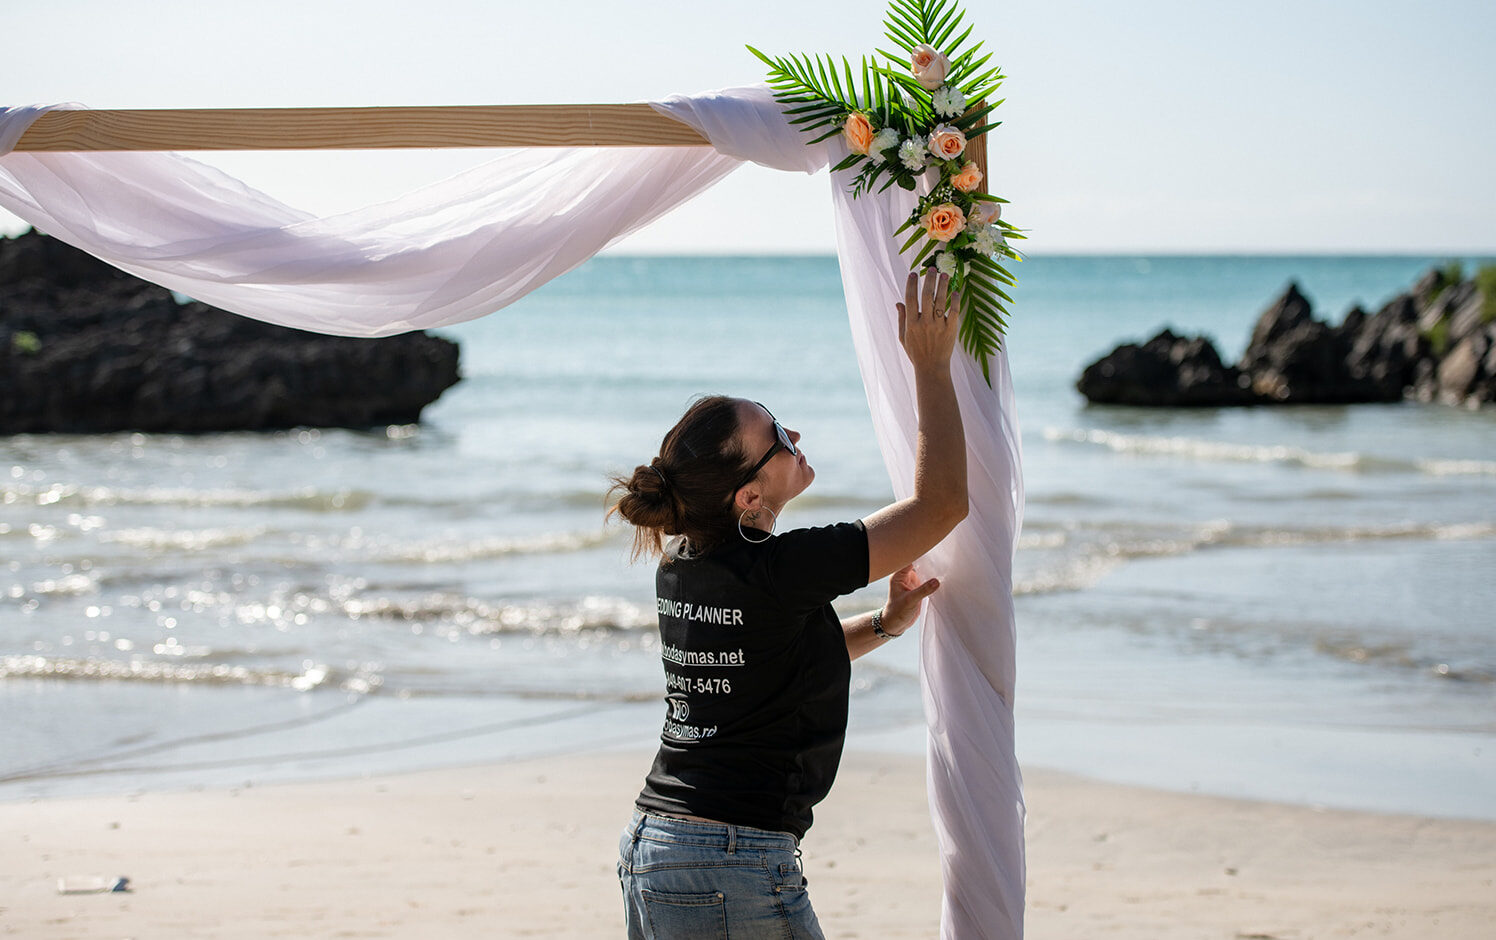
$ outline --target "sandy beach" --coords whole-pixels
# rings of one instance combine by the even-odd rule
[[[340,781],[0,804],[0,934],[29,937],[439,937],[494,936],[603,937],[619,935],[621,905],[613,869],[617,839],[649,754],[616,752]],[[1029,938],[1240,938],[1288,940],[1316,937],[1487,938],[1496,919],[1496,824],[1342,812],[1130,788],[1041,771],[1028,772]],[[838,782],[805,843],[806,871],[828,937],[930,937],[937,932],[940,892],[939,860],[925,805],[922,761],[907,755],[850,752]],[[58,878],[91,875],[130,877],[130,893],[60,896]]]

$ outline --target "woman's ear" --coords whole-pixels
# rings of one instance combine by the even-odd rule
[[[756,511],[762,508],[763,504],[761,494],[751,482],[737,489],[734,500],[734,507],[739,513]]]

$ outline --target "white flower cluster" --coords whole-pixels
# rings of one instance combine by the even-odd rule
[[[952,117],[962,114],[966,108],[966,96],[956,87],[952,85],[943,85],[932,96],[933,109],[941,116]]]
[[[898,131],[892,128],[883,128],[875,134],[869,147],[868,156],[874,163],[880,164],[884,162],[886,151],[899,143],[900,137]]]
[[[998,237],[990,226],[982,226],[973,233],[971,242],[973,249],[983,256],[992,256],[998,249]]]
[[[919,172],[925,168],[929,157],[926,138],[916,134],[905,140],[899,147],[898,156],[903,165],[912,172]]]

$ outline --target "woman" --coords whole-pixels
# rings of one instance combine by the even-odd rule
[[[774,533],[782,508],[815,478],[795,431],[784,429],[763,406],[740,399],[712,397],[697,401],[663,440],[659,456],[616,483],[623,494],[612,509],[634,525],[634,554],[662,554],[657,574],[657,602],[667,689],[667,712],[660,748],[621,843],[619,868],[630,938],[822,937],[798,863],[798,842],[812,822],[812,807],[828,793],[839,762],[846,729],[850,662],[912,626],[937,580],[920,581],[911,563],[941,541],[967,514],[965,440],[950,370],[960,302],[947,298],[948,280],[931,273],[921,286],[912,272],[898,306],[900,338],[914,371],[919,424],[915,493],[857,522]],[[891,574],[888,602],[882,609],[841,623],[829,602]]]

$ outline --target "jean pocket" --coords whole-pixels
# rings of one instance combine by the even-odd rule
[[[792,862],[778,865],[778,877],[776,883],[776,890],[781,893],[796,892],[804,892],[808,886],[808,881],[798,863]]]
[[[728,940],[726,913],[723,894],[719,892],[693,893],[686,894],[668,893],[645,889],[641,892],[649,922],[651,935],[662,940],[673,938],[714,938]]]

